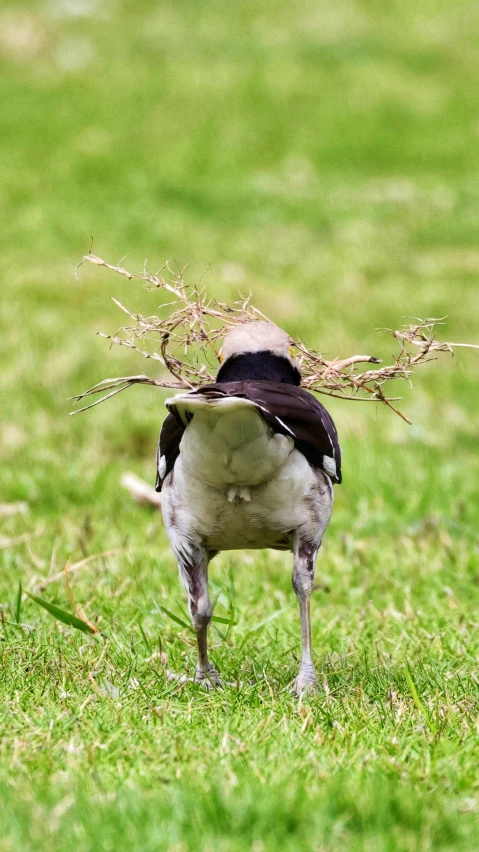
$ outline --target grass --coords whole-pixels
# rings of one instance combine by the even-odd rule
[[[463,352],[425,368],[403,400],[412,428],[384,409],[330,400],[344,450],[344,477],[318,570],[313,635],[321,681],[319,694],[298,704],[288,689],[298,667],[299,627],[288,556],[271,552],[222,554],[211,566],[216,615],[237,623],[216,622],[211,629],[212,657],[230,686],[214,694],[166,680],[164,669],[192,673],[195,659],[192,632],[167,614],[187,623],[184,599],[158,514],[134,505],[118,483],[127,468],[153,482],[156,439],[164,413],[161,394],[140,388],[80,417],[68,418],[67,397],[103,378],[143,368],[128,352],[110,351],[93,332],[115,330],[121,321],[109,295],[153,314],[159,297],[91,268],[72,271],[94,235],[94,251],[115,262],[127,251],[133,268],[175,256],[197,277],[210,262],[209,287],[228,299],[237,287],[254,290],[255,301],[288,330],[333,355],[362,350],[387,357],[390,345],[374,329],[399,324],[403,315],[448,316],[447,339],[478,341],[477,308],[477,152],[478,70],[477,10],[469,0],[429,4],[368,2],[235,4],[133,3],[126,0],[17,1],[0,11],[0,208],[2,215],[0,334],[1,500],[28,502],[29,513],[1,519],[0,850],[21,850],[211,850],[471,850],[477,848],[479,799],[478,561],[477,356]],[[71,596],[103,634],[89,637],[58,621],[24,594],[71,563],[109,551],[70,574]],[[41,596],[63,610],[73,610],[62,578],[46,586]]]

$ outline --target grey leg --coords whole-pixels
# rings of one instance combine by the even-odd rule
[[[200,548],[195,548],[188,556],[187,560],[179,560],[180,575],[188,593],[189,609],[194,629],[196,633],[198,650],[198,661],[195,679],[197,683],[203,682],[210,688],[222,685],[217,672],[208,659],[207,640],[207,631],[212,615],[212,608],[208,593],[208,568],[209,556],[207,552]]]
[[[295,682],[296,692],[298,697],[307,689],[315,690],[317,683],[317,678],[312,658],[311,637],[310,600],[314,580],[315,568],[315,563],[318,547],[303,539],[299,539],[296,543],[294,553],[293,588],[298,598],[300,611],[302,639],[302,655],[300,669]]]

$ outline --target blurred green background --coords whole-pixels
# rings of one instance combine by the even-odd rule
[[[103,270],[84,265],[75,280],[74,269],[94,237],[93,251],[114,264],[128,252],[127,267],[155,269],[174,256],[194,281],[210,264],[206,282],[224,300],[251,289],[256,304],[292,334],[333,357],[361,351],[388,359],[394,346],[375,329],[399,326],[407,316],[448,316],[444,339],[478,343],[479,201],[479,6],[469,0],[427,2],[362,0],[204,3],[113,0],[20,0],[0,7],[1,422],[1,501],[27,500],[29,515],[0,520],[3,541],[34,533],[31,542],[1,549],[0,598],[13,624],[16,589],[89,554],[124,545],[128,555],[75,580],[75,596],[102,621],[125,627],[124,646],[141,644],[138,612],[147,613],[141,628],[154,643],[160,630],[182,670],[181,641],[151,604],[152,591],[170,610],[183,600],[159,519],[134,506],[118,482],[125,468],[153,481],[156,440],[164,413],[161,393],[138,388],[88,413],[70,419],[68,397],[105,377],[140,372],[149,367],[127,352],[109,348],[94,332],[114,332],[123,321],[110,295],[145,313],[155,313],[161,297]],[[380,636],[393,667],[414,649],[439,673],[440,686],[423,678],[424,697],[416,703],[404,682],[411,714],[446,689],[445,672],[477,671],[478,541],[478,353],[461,351],[423,368],[411,389],[401,386],[412,428],[381,406],[327,400],[344,448],[344,475],[322,568],[332,592],[315,605],[325,618],[315,627],[317,653],[351,654],[359,684],[371,674],[362,657]],[[61,767],[65,796],[95,759],[64,755],[72,729],[62,727],[65,698],[18,676],[20,660],[29,661],[32,643],[50,654],[73,654],[64,674],[80,706],[90,695],[89,667],[79,676],[76,656],[82,643],[27,602],[23,603],[36,638],[13,628],[4,637],[13,670],[5,677],[4,764],[0,780],[15,788],[25,813],[12,817],[5,848],[38,848],[47,841],[30,828],[26,813],[53,802],[50,781]],[[403,817],[392,791],[370,848],[427,849],[436,828],[456,850],[460,844],[457,814],[470,826],[477,808],[476,746],[436,775],[427,739],[398,763],[399,800],[416,800],[429,764],[430,798],[414,817]],[[288,558],[262,556],[252,572],[246,556],[238,556],[237,594],[245,631],[290,598]],[[324,821],[324,850],[354,844],[343,837],[361,788],[362,758],[353,750],[344,801]],[[137,795],[146,786],[143,745],[136,760],[117,755],[102,789],[113,790],[126,777]],[[266,659],[276,641],[286,651],[299,627],[293,610],[277,635],[253,642],[251,653]],[[319,717],[327,776],[348,763],[328,741],[332,728]],[[212,848],[240,849],[267,842],[240,821],[245,847],[206,835],[207,816],[202,829]],[[222,735],[216,728],[196,751],[197,766],[209,766]],[[187,759],[177,754],[155,764],[154,776],[173,778]],[[96,719],[78,737],[86,749],[110,736]],[[234,679],[247,663],[233,641],[222,662]],[[413,640],[383,615],[402,609],[417,627]],[[290,758],[270,762],[273,781],[289,778],[298,755]],[[448,632],[463,631],[460,658],[456,638],[440,650],[421,643]],[[309,763],[296,788],[318,797],[316,769]],[[380,774],[392,771],[379,736],[370,735]],[[369,600],[382,614],[365,635],[361,613]],[[264,834],[276,823],[278,808],[265,799]],[[190,848],[178,825],[163,848]],[[463,755],[460,712],[449,746]],[[280,695],[278,706],[295,727],[298,711]],[[40,704],[46,708],[34,735],[22,713],[35,715]],[[48,588],[49,598],[69,607],[62,584]],[[294,662],[281,656],[279,680],[293,677]],[[283,831],[310,849],[293,819]],[[137,841],[133,832],[129,848],[162,848],[160,841]],[[228,557],[212,572],[221,591]],[[31,800],[27,780],[34,777],[44,792]],[[132,725],[148,739],[148,723],[136,717]],[[216,712],[239,724],[226,701]],[[55,824],[57,849],[64,842],[60,815]],[[52,718],[59,733],[43,747]],[[350,699],[359,687],[355,678],[343,688]],[[156,684],[155,702],[167,700],[164,686]],[[110,660],[120,679],[127,663]],[[266,686],[259,708],[272,699]],[[387,826],[400,826],[395,841]],[[426,621],[413,621],[418,608]],[[326,629],[338,617],[342,627]],[[220,771],[217,792],[226,783]]]
[[[84,267],[75,281],[73,269],[94,236],[94,251],[114,263],[127,253],[133,269],[159,267],[168,257],[189,264],[192,281],[211,263],[210,288],[227,298],[238,288],[249,291],[272,318],[331,356],[363,350],[388,357],[392,342],[375,336],[376,327],[397,327],[405,316],[448,316],[446,338],[463,341],[477,338],[478,180],[477,8],[470,2],[425,4],[327,3],[205,4],[77,0],[3,5],[0,20],[0,146],[2,238],[2,378],[6,461],[12,464],[9,494],[40,498],[52,463],[64,479],[85,469],[81,453],[99,451],[104,466],[123,449],[130,460],[132,427],[139,435],[135,448],[151,458],[162,413],[157,396],[143,388],[75,422],[68,419],[66,397],[98,379],[144,368],[124,352],[110,352],[94,331],[115,331],[122,319],[108,296],[123,298],[133,308],[155,313],[158,299],[134,285]],[[394,441],[409,442],[419,435],[426,445],[442,442],[442,460],[469,452],[475,431],[471,387],[477,364],[473,355],[461,352],[454,362],[424,369],[408,407],[416,423],[412,431],[386,413],[330,402],[346,444],[350,431],[368,446],[383,429]],[[437,439],[437,418],[450,427]]]

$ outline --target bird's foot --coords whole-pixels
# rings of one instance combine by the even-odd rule
[[[302,666],[295,680],[295,688],[296,694],[299,698],[306,693],[313,694],[317,691],[317,678],[314,666],[310,665],[308,666]]]
[[[195,677],[195,683],[204,685],[208,690],[222,687],[222,683],[218,674],[213,665],[209,663],[204,667],[198,665]]]

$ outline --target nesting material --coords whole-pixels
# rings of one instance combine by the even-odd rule
[[[184,281],[183,270],[168,263],[154,275],[144,269],[142,273],[131,273],[121,265],[115,266],[90,253],[80,261],[104,267],[129,279],[142,281],[150,290],[163,290],[173,298],[162,307],[160,316],[145,317],[130,310],[113,297],[114,302],[130,321],[114,335],[99,334],[112,343],[132,349],[144,358],[156,362],[161,368],[159,378],[152,378],[144,374],[106,379],[72,399],[77,402],[90,397],[100,397],[71,413],[75,414],[86,410],[137,384],[143,384],[172,389],[192,389],[215,380],[221,355],[222,340],[228,331],[247,322],[271,322],[264,314],[251,304],[251,295],[229,304],[208,298],[202,280],[192,285]],[[452,354],[456,347],[479,349],[479,345],[462,343],[442,342],[436,339],[436,327],[444,323],[442,319],[418,319],[398,330],[384,329],[378,333],[393,335],[398,351],[390,364],[385,365],[376,357],[369,355],[356,355],[328,360],[299,340],[290,339],[290,355],[301,371],[301,386],[317,393],[349,400],[382,402],[407,422],[412,423],[396,404],[402,397],[386,395],[385,384],[395,379],[410,380],[415,370],[423,364],[436,358],[437,353],[446,352]],[[362,364],[375,365],[367,370]]]

